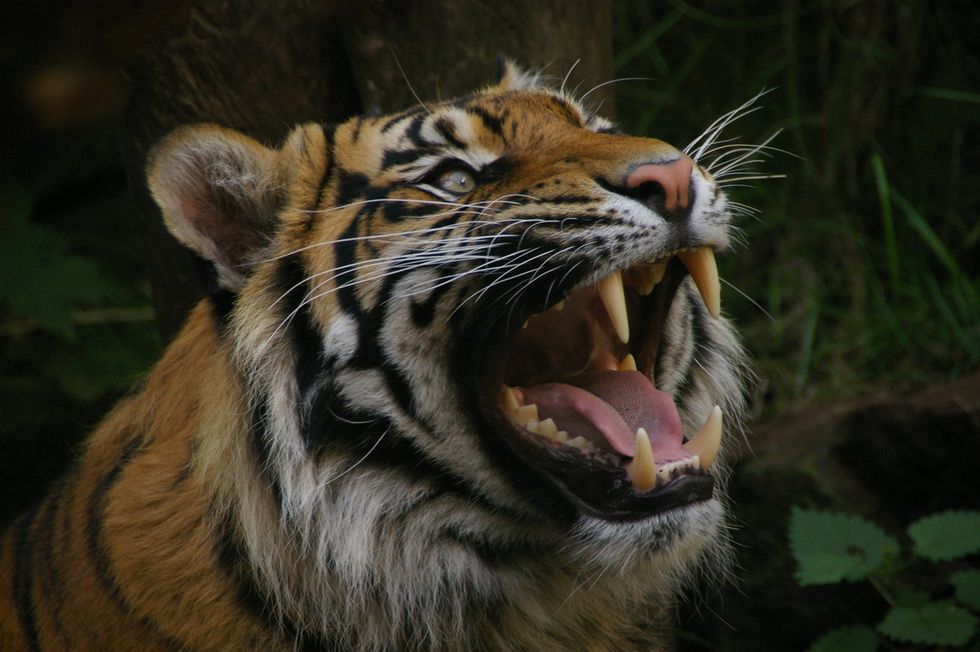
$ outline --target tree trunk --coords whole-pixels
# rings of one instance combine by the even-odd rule
[[[313,0],[283,0],[274,4],[260,0],[190,1],[172,34],[131,70],[131,101],[127,119],[126,164],[135,201],[145,222],[148,273],[153,289],[158,327],[165,342],[178,329],[191,305],[212,288],[210,270],[169,236],[145,186],[144,164],[148,150],[161,137],[179,125],[192,122],[212,122],[240,130],[270,145],[277,144],[294,124],[304,121],[336,122],[360,112],[384,112],[405,108],[420,100],[448,99],[494,81],[498,54],[504,54],[529,67],[541,69],[558,84],[581,57],[566,87],[571,90],[581,82],[590,86],[611,78],[611,1],[520,0],[499,5],[479,0],[380,0],[338,3]],[[593,94],[597,104],[607,96],[603,87]]]

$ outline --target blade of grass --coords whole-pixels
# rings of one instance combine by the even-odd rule
[[[916,89],[916,94],[927,97],[954,101],[958,101],[976,104],[980,104],[980,93],[952,89],[924,86]]]
[[[971,359],[975,360],[980,352],[980,345],[969,337],[956,317],[945,299],[937,282],[932,275],[926,274],[924,280],[932,299],[933,304],[965,351],[969,353]]]
[[[965,288],[973,302],[978,299],[972,287],[966,281],[966,276],[960,267],[955,258],[921,214],[912,204],[893,188],[891,194],[894,203],[900,209],[910,225],[918,234],[927,247],[931,250],[943,266],[947,268],[953,278],[958,279],[963,279]]]
[[[900,277],[899,254],[895,231],[890,188],[881,156],[878,152],[874,152],[871,157],[871,164],[880,206],[890,282],[891,295],[896,297],[900,287]]]

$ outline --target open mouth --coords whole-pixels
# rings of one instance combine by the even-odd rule
[[[711,498],[714,482],[709,470],[719,448],[722,430],[722,412],[716,405],[699,431],[685,435],[673,397],[655,387],[656,368],[666,316],[678,286],[690,273],[711,316],[719,316],[720,288],[714,255],[709,246],[671,252],[661,258],[612,273],[596,284],[577,288],[544,312],[531,315],[510,339],[492,377],[500,380],[496,401],[484,400],[484,409],[502,432],[511,449],[532,467],[545,474],[560,491],[583,510],[603,518],[621,520],[640,518]]]

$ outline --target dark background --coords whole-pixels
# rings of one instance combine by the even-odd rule
[[[791,505],[840,509],[871,517],[897,536],[916,517],[944,508],[977,508],[975,471],[980,458],[980,210],[980,9],[974,2],[805,1],[663,2],[513,2],[500,7],[472,0],[338,3],[291,0],[282,3],[177,1],[169,3],[14,1],[0,8],[0,114],[5,128],[0,153],[0,521],[30,505],[69,460],[102,413],[147,370],[205,283],[199,264],[165,237],[143,186],[142,161],[151,143],[179,123],[204,119],[241,129],[272,145],[300,120],[338,120],[361,111],[397,109],[414,103],[411,86],[423,98],[448,97],[493,80],[500,50],[560,81],[579,58],[567,85],[580,94],[609,80],[588,99],[630,131],[685,145],[720,115],[767,88],[761,107],[727,132],[739,142],[756,143],[779,131],[759,171],[784,178],[749,180],[731,195],[759,212],[739,221],[743,242],[720,258],[724,309],[738,325],[756,361],[755,420],[733,483],[741,580],[735,588],[695,592],[678,619],[678,644],[687,650],[800,649],[834,625],[876,623],[888,605],[865,585],[800,589],[786,550],[786,518]],[[923,572],[909,580],[942,594]]]

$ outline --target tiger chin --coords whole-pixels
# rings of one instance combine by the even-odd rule
[[[658,140],[628,136],[569,97],[508,64],[498,84],[457,100],[425,104],[389,116],[354,118],[338,126],[300,125],[277,150],[218,126],[182,127],[159,143],[148,160],[148,183],[172,234],[215,267],[221,290],[200,302],[143,384],[115,408],[92,435],[78,461],[44,501],[11,525],[0,540],[0,647],[4,650],[653,650],[669,648],[675,598],[692,575],[725,573],[725,457],[744,409],[745,356],[721,310],[714,254],[729,247],[732,211],[716,179],[688,154]]]

